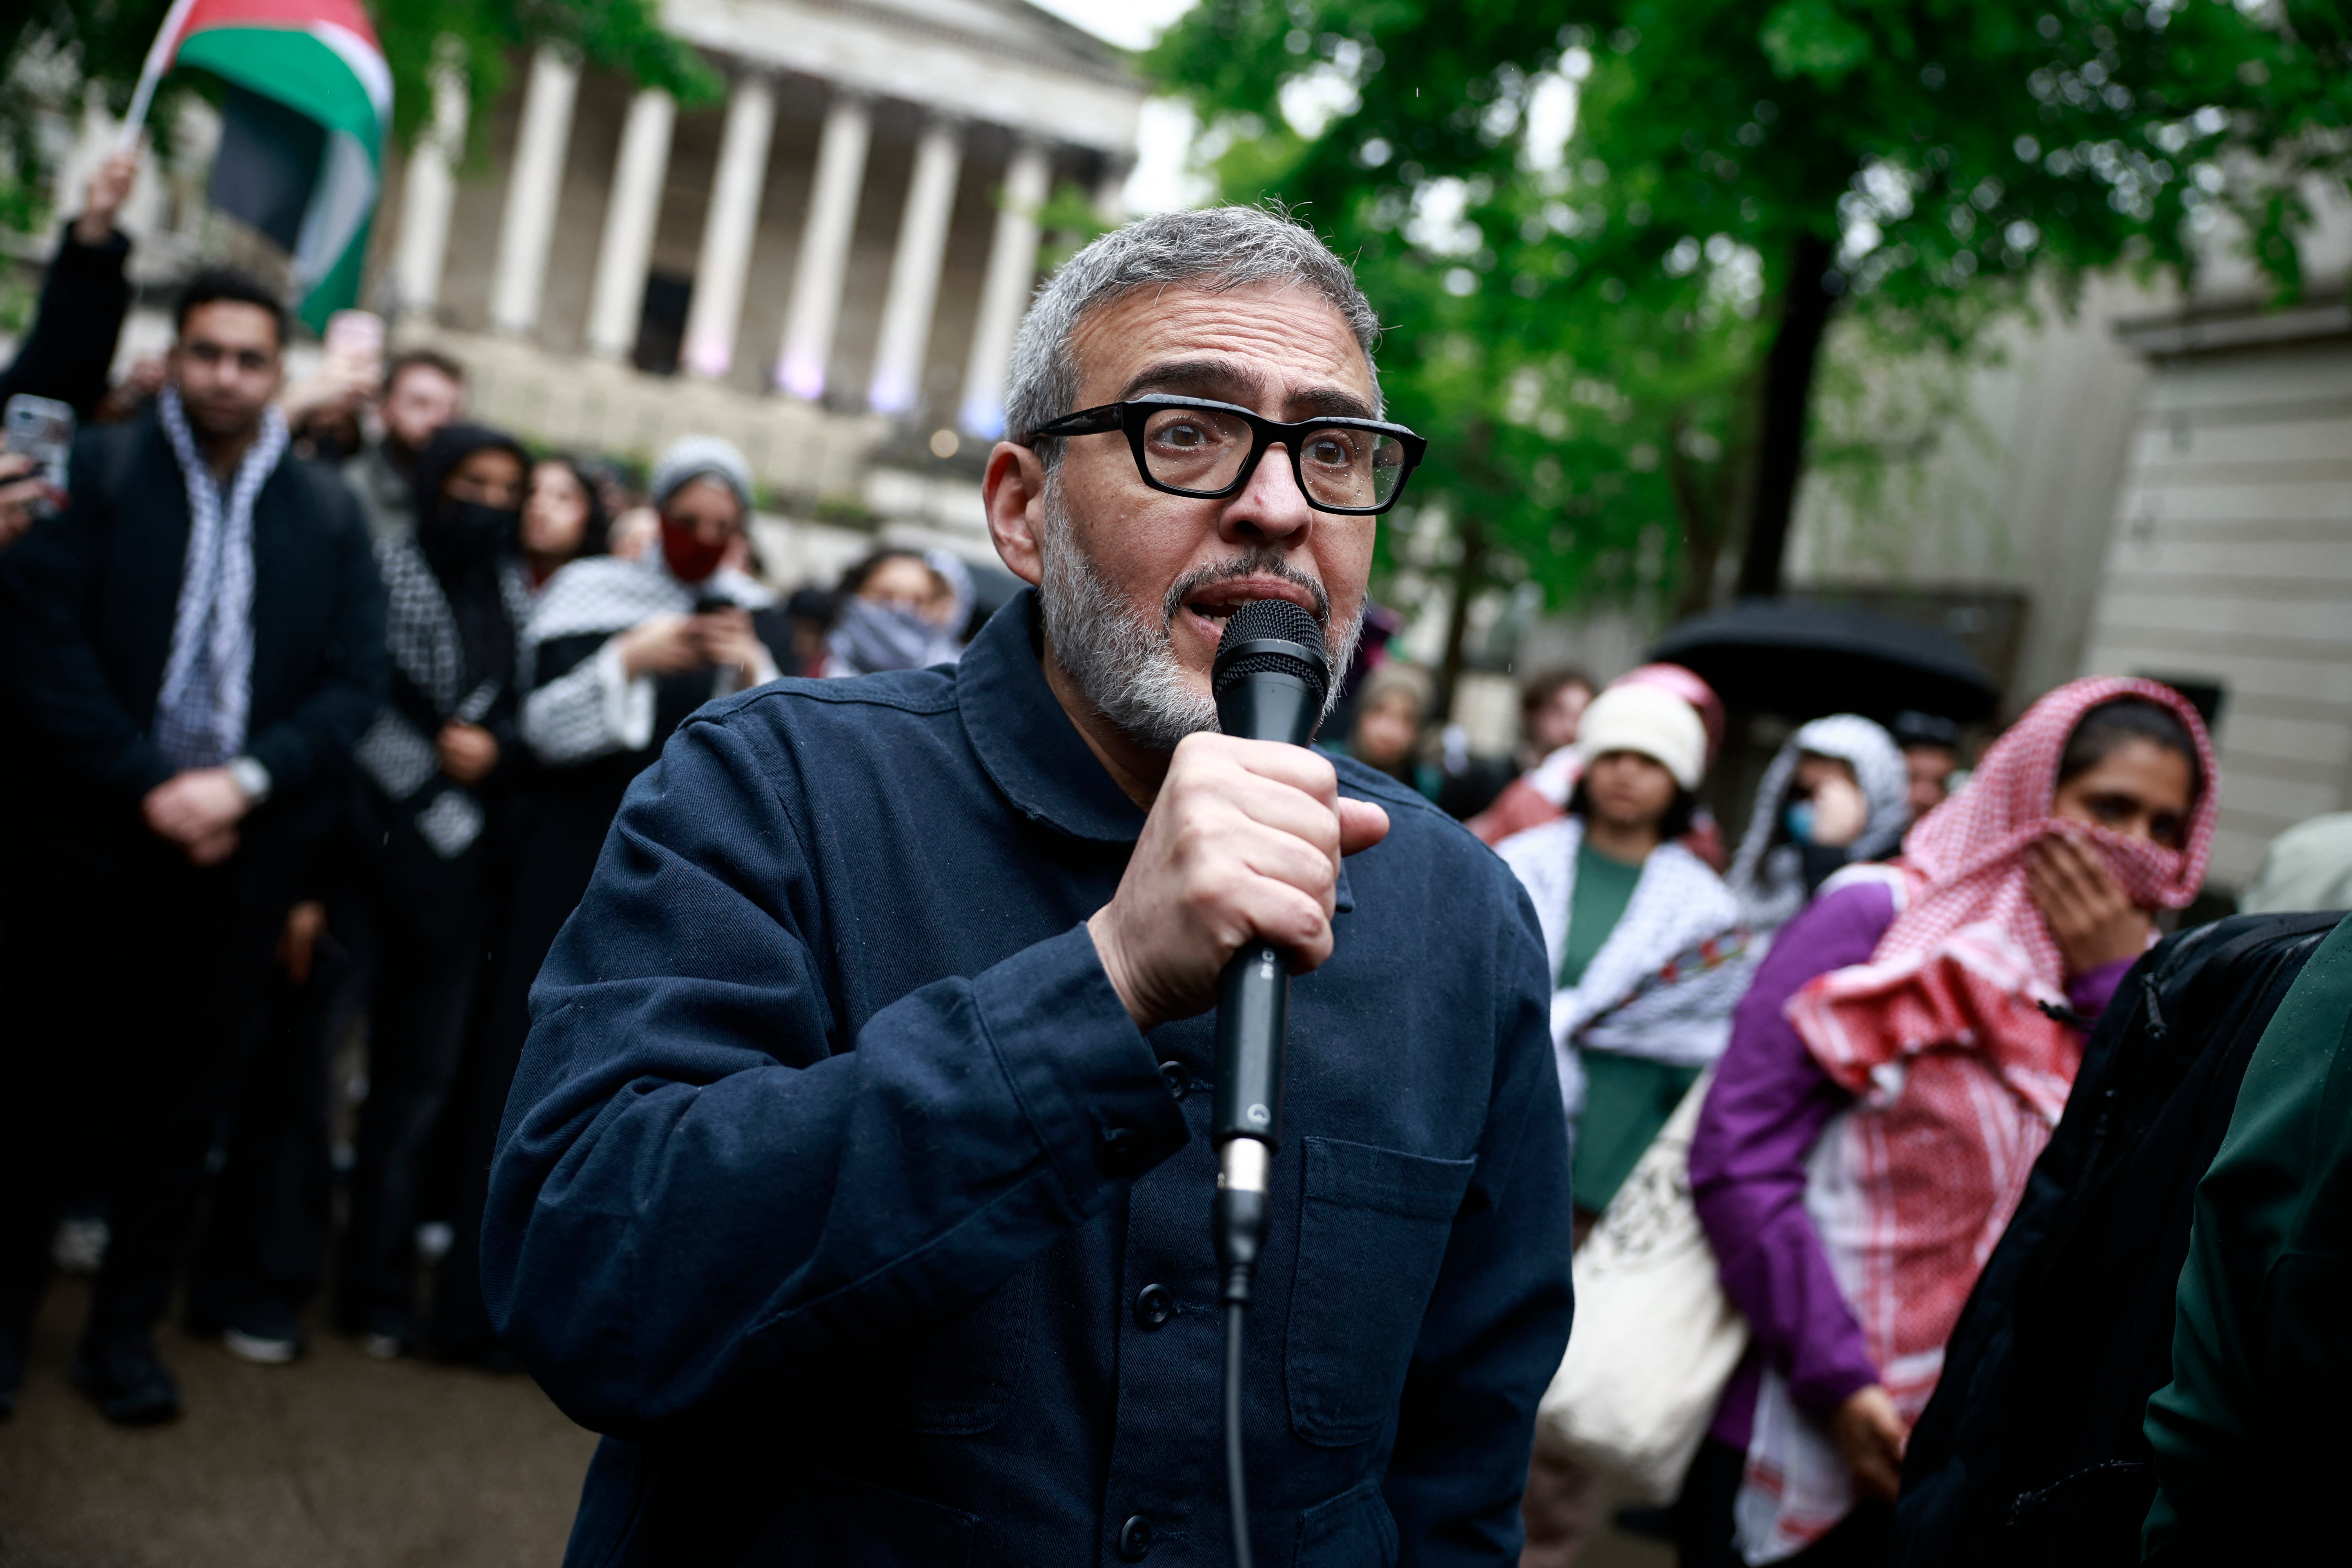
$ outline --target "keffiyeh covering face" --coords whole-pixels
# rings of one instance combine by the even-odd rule
[[[1859,1100],[1830,1123],[1811,1158],[1806,1205],[1888,1391],[1906,1419],[1916,1419],[1939,1379],[1945,1344],[1983,1263],[2018,1205],[2029,1173],[2063,1110],[2082,1055],[2081,1036],[2041,1010],[2064,1003],[2065,961],[2031,895],[2024,851],[2039,838],[2063,833],[2095,848],[2132,900],[2145,909],[2186,907],[2201,884],[2218,812],[2219,769],[2200,718],[2179,694],[2150,681],[2099,678],[2074,682],[2044,697],[1987,752],[1968,787],[1921,819],[1894,868],[1866,868],[1889,879],[1900,911],[1866,963],[1816,977],[1789,1003],[1788,1016],[1825,1073]],[[2196,747],[2201,782],[2181,850],[2169,849],[2052,816],[2060,762],[2074,729],[2093,709],[2119,699],[2139,699],[2176,714]],[[1767,1373],[1737,1517],[1748,1562],[1776,1562],[1818,1539],[1853,1506],[1848,1472],[1820,1429],[1797,1411],[1777,1373]]]
[[[1866,719],[1845,713],[1813,721],[1801,728],[1777,752],[1759,786],[1751,820],[1727,878],[1753,935],[1764,942],[1801,910],[1808,898],[1800,848],[1792,842],[1776,842],[1786,798],[1802,757],[1808,753],[1843,760],[1851,766],[1870,810],[1865,827],[1847,851],[1850,861],[1873,861],[1894,852],[1908,824],[1907,773],[1904,755],[1885,729]]]

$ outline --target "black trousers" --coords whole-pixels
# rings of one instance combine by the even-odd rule
[[[349,1226],[335,1279],[336,1316],[347,1330],[409,1331],[415,1321],[417,1259],[413,1243],[436,1133],[458,1068],[480,972],[488,915],[479,876],[450,881],[444,897],[419,900],[385,888],[373,902],[357,942],[372,954],[373,985],[366,1096],[361,1106]]]
[[[0,1005],[10,1015],[0,1058],[0,1332],[24,1333],[49,1277],[48,1245],[63,1188],[85,1153],[103,1187],[112,1237],[93,1293],[87,1334],[100,1340],[144,1333],[162,1317],[189,1236],[205,1163],[259,1027],[262,997],[301,866],[291,855],[244,849],[219,868],[194,868],[173,847],[135,828],[103,834],[44,834],[18,823],[8,860],[8,948],[0,960]],[[75,1150],[76,1129],[98,1141],[95,1151]]]
[[[349,924],[349,899],[329,899],[328,931],[315,944],[309,979],[299,987],[280,974],[270,983],[265,1033],[245,1075],[230,1121],[225,1163],[214,1185],[190,1275],[187,1313],[192,1323],[207,1331],[235,1321],[243,1310],[266,1301],[297,1311],[317,1293],[323,1280],[331,1243],[334,1181],[330,1120],[333,1058],[360,1001],[356,959],[340,934]]]

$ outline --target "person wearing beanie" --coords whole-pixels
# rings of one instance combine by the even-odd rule
[[[1680,840],[1689,828],[1711,749],[1702,714],[1677,691],[1647,681],[1612,685],[1584,711],[1575,749],[1574,778],[1564,816],[1503,840],[1496,851],[1522,882],[1538,920],[1555,982],[1550,1024],[1571,1145],[1576,1236],[1580,1239],[1726,1041],[1746,970],[1738,902],[1717,873]],[[1538,1444],[1523,1507],[1529,1562],[1568,1562],[1596,1523],[1591,1475],[1567,1456]]]
[[[1621,683],[1601,693],[1583,714],[1577,748],[1580,769],[1564,816],[1505,840],[1497,850],[1525,885],[1542,927],[1554,975],[1553,1036],[1574,1150],[1574,1199],[1580,1214],[1599,1215],[1696,1077],[1727,1039],[1742,943],[1738,903],[1719,877],[1678,840],[1688,829],[1710,751],[1706,724],[1689,700],[1658,685]]]

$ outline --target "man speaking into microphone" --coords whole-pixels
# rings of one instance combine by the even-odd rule
[[[1570,1194],[1540,936],[1515,878],[1465,831],[1373,771],[1297,746],[1219,735],[1210,676],[1223,622],[1249,600],[1286,598],[1312,616],[1341,671],[1359,632],[1378,521],[1408,479],[1421,439],[1381,418],[1371,313],[1345,264],[1278,214],[1233,206],[1152,217],[1096,240],[1045,286],[1024,324],[983,494],[998,552],[1027,584],[951,668],[767,686],[702,710],[630,791],[590,888],[542,970],[491,1185],[483,1282],[499,1325],[565,1412],[602,1433],[567,1558],[573,1564],[1225,1563],[1221,1280],[1210,1227],[1218,976],[1245,942],[1290,955],[1286,1068],[1242,1371],[1250,1537],[1259,1564],[1512,1563],[1535,1409],[1569,1331]]]

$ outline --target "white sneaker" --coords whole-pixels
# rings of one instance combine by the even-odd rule
[[[455,1239],[454,1227],[446,1222],[435,1221],[421,1224],[415,1227],[414,1239],[416,1249],[424,1262],[436,1264],[443,1260],[452,1248]]]
[[[298,1340],[284,1338],[264,1337],[232,1327],[223,1331],[222,1341],[224,1348],[238,1358],[253,1364],[276,1365],[290,1363],[298,1358],[301,1348]]]
[[[94,1218],[70,1218],[60,1222],[53,1238],[52,1256],[56,1267],[65,1273],[89,1275],[100,1271],[111,1235],[107,1221]]]

